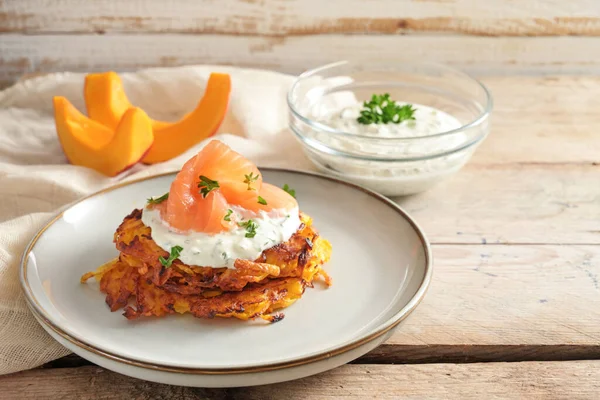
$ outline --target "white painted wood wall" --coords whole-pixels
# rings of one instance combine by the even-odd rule
[[[0,82],[9,83],[24,74],[69,70],[129,70],[151,66],[167,66],[198,63],[215,63],[267,68],[296,73],[307,68],[339,59],[401,61],[411,59],[449,63],[478,74],[519,73],[600,73],[600,0],[182,0],[5,0],[0,2]]]

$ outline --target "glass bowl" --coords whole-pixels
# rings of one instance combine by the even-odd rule
[[[454,173],[467,163],[477,147],[488,134],[492,100],[490,93],[479,81],[460,71],[442,65],[410,62],[395,66],[376,65],[342,61],[307,71],[299,76],[288,93],[288,104],[290,111],[290,128],[303,147],[310,160],[323,172],[367,187],[387,196],[399,196],[421,192]],[[344,131],[327,122],[326,117],[334,113],[341,114],[350,107],[371,99],[372,94],[389,93],[392,100],[414,104],[418,110],[419,105],[434,108],[433,114],[442,111],[457,119],[456,128],[445,131],[432,130],[408,136],[383,136],[377,133]],[[379,126],[369,126],[369,130],[378,130]]]

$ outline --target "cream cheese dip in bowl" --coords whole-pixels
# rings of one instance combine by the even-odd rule
[[[492,100],[490,93],[479,81],[460,71],[436,64],[410,62],[395,66],[386,66],[342,61],[304,72],[293,84],[287,97],[291,116],[290,127],[309,158],[322,172],[365,186],[387,196],[408,195],[424,191],[457,171],[466,164],[478,146],[488,134]]]

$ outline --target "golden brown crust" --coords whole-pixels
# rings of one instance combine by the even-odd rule
[[[307,282],[299,278],[282,278],[270,280],[263,284],[251,284],[241,291],[224,293],[212,296],[183,294],[170,292],[153,284],[150,280],[138,274],[136,269],[132,268],[121,260],[115,260],[113,267],[104,273],[100,281],[101,290],[107,294],[106,301],[112,312],[124,307],[124,315],[129,319],[135,319],[141,316],[153,316],[160,317],[168,314],[188,312],[199,318],[230,317],[246,320],[259,317],[290,305],[302,296]],[[279,315],[264,318],[272,322],[279,320],[283,317]]]

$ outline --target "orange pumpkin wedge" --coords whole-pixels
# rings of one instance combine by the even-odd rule
[[[204,95],[197,105],[195,109],[178,122],[171,123],[151,120],[154,136],[154,144],[142,162],[150,164],[166,161],[179,155],[201,141],[215,134],[226,115],[231,88],[231,81],[228,74],[212,73],[209,78]],[[84,94],[88,115],[94,120],[109,127],[116,126],[121,117],[131,105],[124,91],[120,77],[114,71],[95,74],[88,74],[85,81]]]
[[[87,112],[89,117],[93,120],[99,122],[114,131],[125,113],[132,106],[126,95],[119,75],[116,72],[110,71],[108,72],[87,74],[84,83],[84,95]],[[153,129],[159,128],[170,124],[164,122],[151,120]]]
[[[90,74],[86,75],[84,86],[84,93],[87,112],[89,118],[102,124],[114,131],[124,114],[131,106],[124,92],[120,79],[116,73],[112,72]]]
[[[66,156],[72,164],[88,167],[108,176],[115,176],[129,168],[142,159],[149,150],[153,142],[153,134],[150,120],[144,111],[138,108],[131,108],[126,111],[117,125],[114,131],[100,123],[92,120],[81,113],[64,97],[57,96],[53,98],[56,128],[61,145]]]

